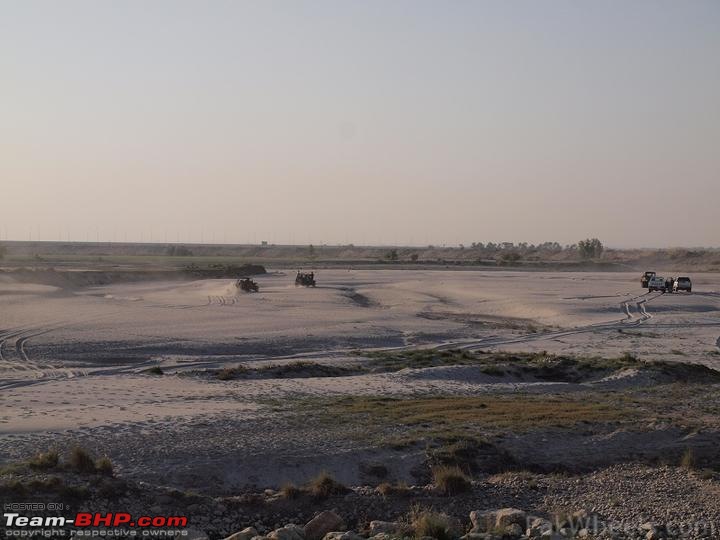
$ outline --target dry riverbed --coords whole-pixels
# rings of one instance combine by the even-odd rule
[[[319,289],[294,288],[280,271],[259,278],[260,294],[240,295],[227,280],[117,284],[75,289],[17,282],[0,284],[0,393],[0,444],[2,501],[23,497],[74,501],[79,507],[106,509],[138,505],[164,511],[185,509],[213,539],[252,525],[261,534],[291,521],[302,523],[321,510],[334,508],[352,529],[368,533],[371,519],[407,519],[414,503],[451,516],[467,526],[469,511],[514,506],[544,518],[583,509],[618,522],[678,519],[718,520],[716,471],[720,464],[720,356],[716,343],[720,330],[720,276],[702,276],[693,295],[649,295],[637,290],[634,273],[597,275],[505,272],[333,271],[319,274]],[[112,471],[77,471],[70,461],[77,446],[111,464]],[[38,452],[57,452],[57,464],[41,467],[31,463]],[[442,474],[459,475],[449,497]]]

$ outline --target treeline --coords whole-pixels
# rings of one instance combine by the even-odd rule
[[[508,256],[513,259],[513,254],[519,259],[535,256],[544,256],[560,254],[576,254],[579,258],[588,259],[600,258],[605,250],[601,241],[596,238],[580,240],[577,244],[562,245],[557,242],[546,242],[538,244],[523,242],[517,244],[510,242],[495,243],[491,242],[485,244],[481,242],[472,243],[469,248],[482,256],[493,258]],[[460,248],[466,249],[461,243]]]
[[[186,247],[182,245],[169,245],[164,253],[168,256],[187,257],[194,256],[194,254],[191,250]]]
[[[553,258],[567,260],[573,259],[594,260],[600,259],[604,252],[604,246],[598,238],[581,240],[576,244],[562,246],[557,242],[545,242],[540,244],[503,242],[499,243],[473,243],[467,247],[462,244],[453,248],[437,248],[432,245],[422,249],[405,248],[388,250],[382,255],[382,260],[393,262],[428,262],[428,254],[447,254],[448,249],[465,254],[460,259],[480,261],[496,261],[502,264],[514,264],[525,260],[530,261],[545,260]],[[441,261],[446,260],[441,257]]]

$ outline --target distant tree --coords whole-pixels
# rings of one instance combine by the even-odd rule
[[[313,260],[315,260],[316,256],[316,252],[315,247],[311,244],[310,244],[307,249],[308,253],[308,259],[312,261]]]
[[[0,260],[4,259],[7,253],[7,249],[4,245],[0,245]]]
[[[410,257],[412,262],[417,262],[419,257],[417,253],[412,253]]]
[[[599,239],[594,238],[592,239],[581,240],[577,245],[577,248],[580,255],[583,259],[595,259],[600,258],[604,250],[603,245]]]
[[[521,255],[513,250],[509,252],[504,252],[501,256],[501,262],[505,264],[512,264],[516,263],[521,259]]]
[[[562,251],[563,247],[559,243],[555,242],[546,242],[537,245],[536,248],[541,251],[545,252],[554,253],[558,253]]]
[[[398,253],[396,249],[392,249],[385,254],[385,258],[391,261],[397,261],[398,259]]]

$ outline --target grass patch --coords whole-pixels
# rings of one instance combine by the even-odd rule
[[[389,482],[383,482],[377,486],[376,491],[385,497],[392,496],[405,496],[410,494],[410,489],[405,482],[401,482],[393,484]]]
[[[144,373],[150,375],[154,375],[159,376],[164,375],[164,372],[160,366],[155,366],[148,369],[142,371],[142,373]]]
[[[481,446],[488,444],[471,437],[462,437],[454,439],[440,439],[441,444],[439,447],[428,450],[428,455],[431,466],[457,467],[467,474],[472,474],[476,473],[478,468],[477,461]]]
[[[505,369],[502,369],[502,367],[493,365],[484,365],[479,368],[481,372],[487,375],[500,377],[505,375],[506,373]]]
[[[53,476],[41,479],[37,478],[31,479],[28,483],[28,487],[30,490],[47,492],[50,491],[56,491],[60,490],[63,486],[63,482],[61,478]]]
[[[59,453],[55,450],[49,450],[51,451],[39,453],[28,461],[30,468],[37,470],[50,470],[56,468],[59,464]]]
[[[650,332],[646,332],[634,330],[629,330],[620,328],[616,331],[620,334],[631,337],[654,338],[658,338],[662,336],[658,333]]]
[[[450,519],[447,515],[434,512],[430,510],[424,510],[416,506],[411,509],[408,520],[414,533],[414,538],[418,539],[423,538],[433,538],[437,540],[452,540],[456,537],[456,533],[453,529]]]
[[[433,469],[433,482],[438,492],[447,496],[451,496],[466,492],[471,489],[471,481],[459,467],[440,466]]]
[[[113,466],[111,461],[109,457],[105,456],[99,458],[95,463],[95,468],[96,472],[102,475],[107,476],[113,476]]]
[[[247,374],[248,368],[242,365],[231,367],[227,367],[220,370],[216,373],[216,378],[219,380],[225,381],[237,379]]]
[[[390,372],[408,368],[423,368],[456,365],[471,365],[478,366],[481,372],[494,376],[502,376],[509,373],[546,381],[569,382],[581,382],[606,373],[629,368],[646,369],[675,377],[679,380],[701,382],[705,379],[714,382],[720,382],[720,373],[705,366],[673,362],[651,361],[642,360],[629,352],[614,358],[551,355],[545,352],[532,353],[472,352],[456,349],[439,351],[430,349],[408,351],[384,351],[364,353],[369,360],[368,366],[371,371]],[[681,354],[678,350],[673,354]]]
[[[306,489],[309,494],[316,498],[321,499],[329,497],[333,495],[338,495],[346,493],[349,491],[347,487],[340,483],[331,475],[327,472],[323,472],[309,482]]]
[[[303,494],[303,490],[292,483],[288,482],[281,487],[280,492],[281,496],[286,499],[293,500],[299,498]]]
[[[409,398],[355,397],[344,398],[328,406],[328,413],[364,418],[367,424],[380,425],[433,426],[440,437],[446,428],[456,430],[463,426],[488,428],[525,430],[543,427],[569,427],[582,423],[616,422],[637,414],[631,407],[600,398],[596,401],[586,396],[547,396],[527,394],[479,396],[441,396]],[[457,447],[448,451],[456,454],[470,451],[466,443],[459,443]]]
[[[314,362],[300,361],[290,363],[265,366],[256,368],[252,368],[242,365],[225,368],[216,372],[216,378],[220,380],[230,380],[244,378],[294,378],[317,377],[339,377],[357,374],[361,372],[358,368],[329,365]]]
[[[26,471],[28,464],[22,463],[10,463],[0,466],[0,475],[8,475],[19,474]]]
[[[694,470],[696,465],[696,461],[694,453],[692,448],[687,448],[683,454],[680,461],[680,466],[688,470]]]
[[[89,473],[94,473],[96,469],[94,460],[86,450],[79,446],[75,446],[71,450],[68,461],[68,466],[76,472],[88,474]]]
[[[312,377],[335,377],[351,375],[358,373],[357,369],[353,368],[302,361],[298,361],[290,363],[272,366],[268,366],[254,370],[260,376],[271,378],[289,378]]]
[[[23,483],[18,480],[12,480],[5,483],[0,484],[0,493],[16,496],[25,496],[27,493],[27,488]]]

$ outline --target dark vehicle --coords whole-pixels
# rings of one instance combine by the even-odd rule
[[[316,283],[314,275],[314,272],[304,273],[298,270],[295,282],[295,286],[315,287]]]
[[[641,286],[644,288],[648,288],[650,279],[656,276],[656,272],[652,271],[647,271],[642,275],[641,280]]]
[[[673,290],[674,292],[685,291],[689,293],[692,291],[692,285],[690,277],[679,277],[674,281]]]
[[[245,292],[258,292],[259,288],[258,284],[250,278],[242,278],[236,281],[236,287]]]

